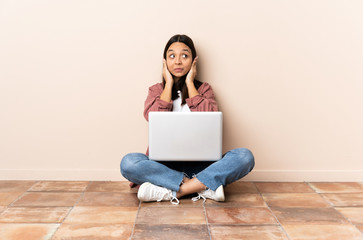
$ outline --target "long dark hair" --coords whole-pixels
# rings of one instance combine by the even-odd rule
[[[194,44],[191,38],[186,35],[182,35],[178,34],[170,38],[165,47],[163,55],[164,59],[168,58],[167,57],[167,51],[172,44],[176,42],[180,42],[185,44],[186,45],[191,49],[192,55],[192,63],[197,55],[196,50],[194,46]],[[187,74],[179,78],[178,82],[173,84],[172,93],[172,100],[174,100],[178,98],[179,97],[177,93],[179,89],[181,91],[182,99],[182,104],[186,104],[186,99],[189,98],[188,90],[185,82]],[[194,84],[197,90],[202,84],[202,82],[201,82],[196,79],[194,79]],[[166,82],[164,78],[163,81],[164,87]]]

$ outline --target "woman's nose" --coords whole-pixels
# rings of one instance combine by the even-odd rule
[[[175,61],[176,64],[181,64],[181,60],[178,56]]]

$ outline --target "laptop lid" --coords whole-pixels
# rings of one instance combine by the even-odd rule
[[[149,159],[160,161],[211,161],[220,160],[222,156],[222,112],[149,112]]]

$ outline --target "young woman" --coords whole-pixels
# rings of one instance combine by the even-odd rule
[[[160,162],[149,160],[148,154],[136,153],[127,154],[121,161],[121,172],[124,177],[132,182],[132,186],[140,185],[138,192],[138,199],[145,202],[170,200],[174,205],[179,203],[178,198],[189,194],[198,193],[198,196],[192,199],[195,201],[201,198],[205,199],[208,198],[217,201],[223,201],[225,200],[223,187],[247,175],[254,168],[254,157],[248,149],[242,148],[229,151],[223,155],[221,160],[214,162]],[[207,83],[196,80],[198,57],[192,39],[185,35],[174,35],[167,43],[164,50],[163,69],[163,81],[154,85],[149,88],[149,92],[145,103],[144,116],[148,121],[148,114],[152,111],[218,111],[218,107],[211,86]],[[183,128],[183,126],[174,126],[179,127]]]

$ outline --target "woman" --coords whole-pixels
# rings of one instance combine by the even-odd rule
[[[121,162],[121,172],[124,177],[136,185],[141,185],[138,191],[138,198],[142,201],[146,202],[155,201],[170,201],[174,204],[179,204],[179,198],[189,194],[198,193],[198,197],[193,198],[193,202],[203,197],[204,201],[207,198],[217,201],[223,201],[225,200],[223,187],[247,175],[254,168],[254,157],[248,149],[240,148],[229,151],[225,154],[221,160],[214,162],[157,162],[148,159],[148,150],[146,155],[141,153],[131,153],[126,155]],[[164,50],[163,69],[163,81],[154,85],[149,88],[149,92],[145,103],[144,116],[148,121],[148,114],[152,111],[218,111],[218,107],[211,86],[207,83],[196,80],[198,57],[192,39],[185,35],[174,35],[167,43]]]

